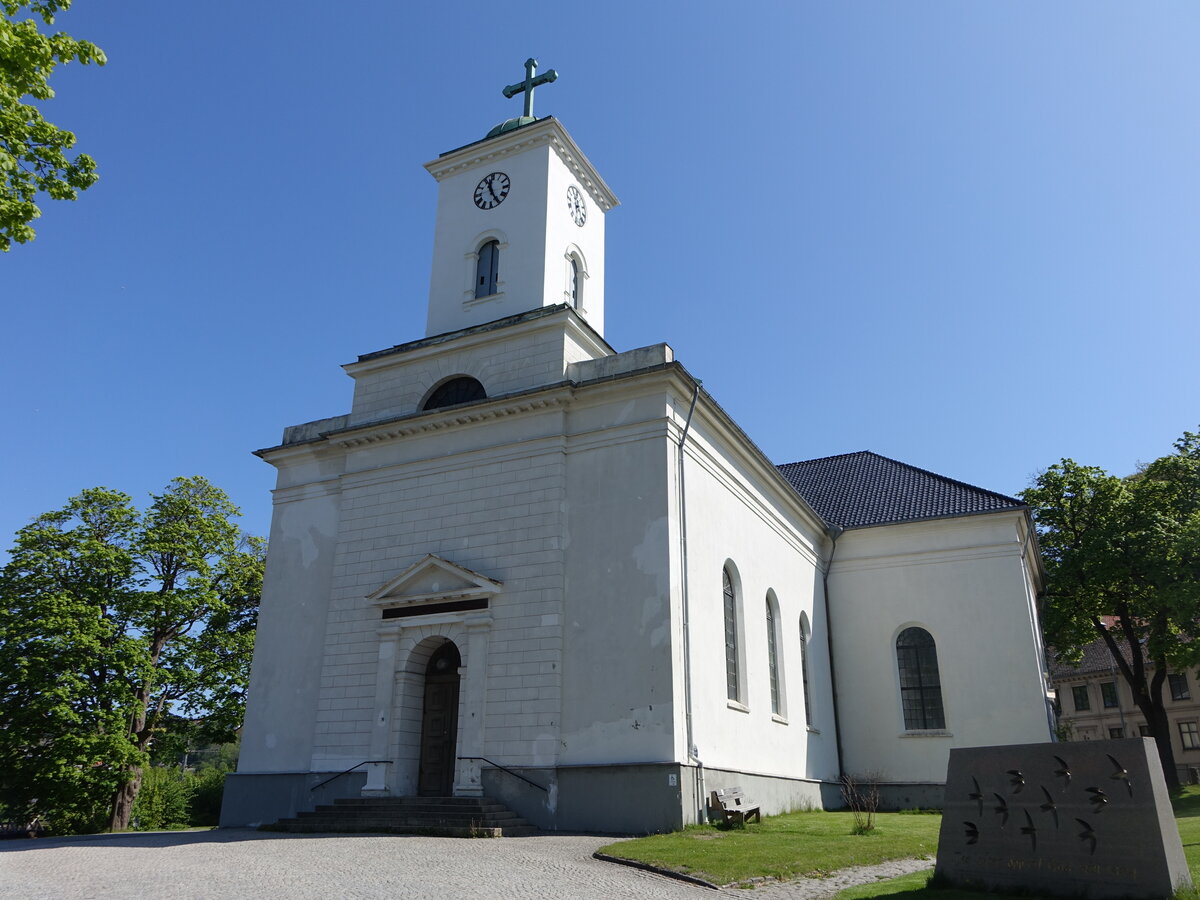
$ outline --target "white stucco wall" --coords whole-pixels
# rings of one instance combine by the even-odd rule
[[[666,633],[668,590],[660,576],[636,603],[659,603],[654,643],[661,660],[646,660],[640,672],[659,670],[657,725],[632,729],[635,740],[602,742],[585,734],[614,706],[610,700],[572,705],[572,741],[561,741],[565,551],[574,542],[575,677],[584,683],[612,665],[613,653],[599,623],[616,624],[615,610],[596,616],[613,597],[628,602],[638,570],[667,566],[665,539],[663,468],[640,463],[647,448],[662,456],[663,400],[632,402],[609,384],[592,391],[600,399],[574,404],[570,387],[475,406],[471,414],[435,411],[415,417],[408,405],[427,391],[431,372],[449,370],[517,388],[561,383],[566,367],[610,352],[565,311],[545,321],[521,322],[500,335],[467,335],[386,357],[357,371],[355,406],[373,422],[389,409],[412,418],[412,424],[371,426],[267,454],[280,469],[271,558],[247,741],[264,752],[246,756],[243,769],[337,771],[386,752],[398,761],[392,780],[400,790],[411,788],[419,746],[420,685],[400,677],[392,691],[381,664],[403,672],[414,642],[442,636],[458,643],[466,676],[486,671],[481,703],[460,708],[460,738],[478,716],[478,752],[505,765],[553,766],[567,746],[592,760],[671,758],[670,651]],[[485,640],[472,644],[460,618],[427,628],[420,620],[380,622],[380,608],[366,598],[427,554],[433,554],[504,584],[490,604]],[[630,525],[657,507],[633,555],[609,544],[631,538]],[[633,564],[628,576],[597,571],[597,553]],[[613,504],[612,475],[623,480],[626,502]],[[553,360],[537,372],[528,365],[541,347]],[[625,666],[640,698],[646,682]],[[647,420],[656,423],[654,435],[633,435]],[[380,644],[395,640],[397,649],[384,659]],[[598,507],[623,511],[619,525]],[[394,699],[381,711],[378,698],[390,689]],[[577,620],[591,616],[593,625],[582,635]],[[617,630],[620,655],[632,652]]]
[[[239,762],[239,772],[303,772],[309,770],[320,685],[320,662],[324,654],[329,603],[329,590],[340,517],[339,484],[336,479],[276,492],[269,547]]]
[[[572,434],[567,453],[567,559],[564,595],[564,694],[561,763],[569,764],[670,762],[673,757],[675,701],[672,695],[671,601],[668,539],[665,428],[661,390],[654,396],[600,404],[571,410]]]
[[[846,771],[857,773],[877,772],[887,781],[944,781],[950,748],[1033,742],[1050,740],[1044,701],[1040,645],[1023,555],[1022,513],[1007,512],[847,531],[840,539],[829,581]],[[913,625],[926,629],[936,642],[946,726],[942,735],[904,731],[895,643],[900,630]]]
[[[456,452],[453,432],[425,442],[425,462],[376,467],[343,480],[344,514],[334,573],[313,765],[331,769],[367,758],[375,693],[380,612],[363,598],[427,554],[434,554],[503,583],[503,591],[491,602],[487,659],[469,661],[487,667],[486,708],[466,711],[483,716],[487,755],[505,764],[553,762],[560,691],[558,680],[561,663],[561,560],[563,460],[555,443],[525,444],[518,453],[505,446],[488,451]],[[393,721],[398,733],[413,733],[399,713]],[[401,750],[415,755],[416,741],[407,741]],[[411,697],[405,701],[416,716]]]
[[[819,524],[801,512],[798,502],[756,455],[747,451],[702,405],[696,413],[685,446],[686,532],[694,741],[705,766],[787,778],[837,778],[837,767],[824,610],[817,548],[823,540]],[[727,699],[722,579],[722,568],[728,563],[734,573],[740,604],[741,703]],[[780,607],[777,651],[782,699],[780,715],[771,711],[765,601],[770,590]],[[808,656],[812,728],[806,726],[800,651],[800,613],[806,613],[812,630]],[[675,397],[674,417],[681,426],[690,397]],[[674,534],[678,536],[678,484],[673,484]]]

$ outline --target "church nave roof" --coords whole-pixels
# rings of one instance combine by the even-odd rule
[[[846,528],[852,528],[1025,508],[1020,500],[974,486],[867,451],[778,465],[777,469],[818,514],[827,522]]]

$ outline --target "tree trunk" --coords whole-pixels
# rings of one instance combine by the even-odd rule
[[[1173,794],[1182,788],[1176,766],[1171,738],[1170,723],[1165,709],[1161,702],[1153,705],[1153,718],[1148,717],[1150,722],[1151,732],[1155,741],[1168,790]]]
[[[1148,661],[1154,663],[1153,675],[1147,678],[1147,661],[1128,609],[1122,603],[1118,618],[1131,658],[1126,660],[1111,632],[1099,618],[1092,618],[1093,625],[1104,641],[1118,669],[1130,688],[1135,704],[1145,717],[1155,742],[1167,787],[1170,792],[1177,792],[1181,786],[1176,767],[1171,739],[1170,723],[1164,705],[1162,693],[1168,672],[1167,661],[1162,658]],[[1157,626],[1165,630],[1168,624],[1161,621]]]
[[[1135,688],[1133,697],[1139,709],[1146,718],[1151,734],[1154,739],[1168,790],[1173,793],[1179,790],[1181,785],[1176,767],[1171,739],[1170,722],[1160,696],[1153,699],[1144,693],[1140,694]]]
[[[133,805],[140,790],[143,777],[143,768],[135,767],[130,770],[131,776],[129,780],[119,788],[114,797],[112,815],[110,825],[112,831],[122,831],[129,828]]]

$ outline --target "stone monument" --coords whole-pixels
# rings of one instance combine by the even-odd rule
[[[1135,739],[954,749],[950,752],[935,877],[954,886],[994,889],[1025,889],[1051,894],[1092,898],[1162,898],[1192,884],[1153,739]]]

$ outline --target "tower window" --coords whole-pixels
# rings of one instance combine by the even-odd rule
[[[497,292],[499,245],[498,240],[490,240],[479,249],[477,267],[475,293],[476,299],[492,295]]]
[[[481,383],[477,380],[468,376],[461,376],[445,382],[435,389],[421,407],[422,411],[426,411],[473,401],[477,400],[486,399],[486,393]]]
[[[580,274],[578,261],[573,258],[570,261],[570,283],[569,287],[570,295],[570,303],[573,308],[580,309]]]

